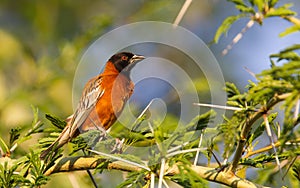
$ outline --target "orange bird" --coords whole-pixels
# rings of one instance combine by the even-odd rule
[[[43,160],[50,151],[55,152],[59,148],[80,134],[80,132],[84,132],[93,129],[108,130],[113,125],[116,120],[118,115],[122,112],[124,105],[133,93],[134,85],[130,78],[130,72],[137,62],[143,60],[144,56],[135,55],[129,52],[123,52],[113,55],[107,62],[103,72],[95,77],[89,80],[84,87],[83,92],[76,110],[70,121],[68,123],[59,136],[48,148],[41,153],[40,158]]]

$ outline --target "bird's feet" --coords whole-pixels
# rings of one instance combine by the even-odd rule
[[[122,152],[122,147],[125,140],[124,137],[121,141],[119,138],[116,138],[115,142],[116,140],[116,142],[111,152],[113,154],[121,154]]]

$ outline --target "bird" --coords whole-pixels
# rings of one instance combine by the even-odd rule
[[[86,84],[84,88],[80,99],[74,114],[69,119],[66,126],[55,141],[45,150],[40,154],[40,159],[44,159],[51,152],[55,152],[64,145],[80,134],[80,133],[88,131],[92,129],[107,130],[113,125],[122,111],[126,103],[132,94],[134,89],[134,84],[130,77],[131,70],[136,64],[146,58],[143,56],[134,54],[130,52],[121,52],[115,54],[109,58],[105,65],[103,72],[89,80]]]

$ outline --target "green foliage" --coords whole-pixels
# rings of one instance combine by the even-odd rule
[[[274,17],[281,16],[279,17],[288,16],[292,16],[296,15],[296,12],[293,11],[288,8],[292,7],[292,4],[286,4],[282,6],[277,8],[274,8],[269,11],[264,15],[267,17]]]
[[[45,116],[52,124],[53,125],[58,128],[58,129],[63,130],[63,129],[66,125],[67,123],[64,121],[60,120],[60,119],[49,114],[45,114],[47,115]]]
[[[11,129],[9,135],[10,133],[9,146],[10,147],[12,147],[14,142],[19,139],[20,135],[21,128],[19,127],[17,128],[15,128]]]
[[[142,171],[143,172],[132,172],[128,174],[126,180],[117,186],[117,188],[120,188],[128,186],[135,188],[139,188],[144,187],[147,183],[147,181],[145,179],[146,173]]]
[[[215,116],[215,111],[210,111],[206,113],[196,117],[189,123],[185,125],[181,125],[171,132],[167,132],[162,128],[154,123],[152,129],[152,136],[155,142],[154,145],[150,145],[148,154],[146,154],[148,167],[152,170],[152,173],[158,174],[158,170],[160,169],[161,161],[162,158],[166,158],[166,163],[171,166],[179,161],[182,165],[179,166],[185,173],[181,173],[181,179],[179,176],[175,176],[172,180],[186,186],[191,187],[199,185],[204,185],[203,180],[190,170],[190,163],[189,159],[193,158],[193,154],[186,152],[180,153],[177,155],[173,156],[173,152],[175,152],[178,150],[171,150],[174,148],[178,148],[179,152],[181,149],[190,149],[196,147],[193,141],[198,140],[199,137],[197,132],[206,128],[211,119]],[[145,178],[149,172],[144,171],[140,172],[135,172],[129,173],[127,179],[118,187],[123,187],[129,185],[136,187],[142,187],[149,183]],[[103,151],[110,152],[107,149],[112,147],[111,141],[112,139],[108,138],[108,140],[101,141],[96,147],[99,151],[103,152]],[[139,157],[133,155],[123,154],[117,154],[118,157],[134,162],[138,164],[144,164]],[[98,165],[97,170],[101,171],[106,167],[105,163]],[[190,143],[181,147],[182,143],[186,142]],[[86,134],[84,134],[80,137],[85,137],[84,140],[86,140]],[[149,136],[144,135],[146,140]],[[127,141],[126,143],[130,145],[131,143]],[[99,150],[99,146],[102,146],[100,150]],[[126,149],[126,146],[122,147]]]
[[[265,122],[263,122],[250,134],[252,135],[248,135],[251,137],[247,140],[248,142],[250,148],[251,146],[256,139],[259,138],[260,138],[265,130]],[[268,121],[270,125],[274,125],[271,127],[274,127],[275,121],[278,115],[278,112],[274,112],[276,113],[271,113],[268,117]]]
[[[0,168],[0,183],[1,187],[6,188],[8,188],[20,186],[27,186],[31,184],[31,182],[27,179],[21,175],[17,173],[14,172],[16,172],[19,165],[18,163],[10,164],[8,163],[12,161],[5,161],[5,159],[1,161]]]
[[[264,165],[269,162],[275,162],[275,154],[271,155],[266,154],[262,154],[250,159],[252,158],[243,158],[240,162],[241,165],[251,166],[257,168],[264,168]],[[278,155],[278,157],[280,160],[284,160],[288,158],[291,154],[290,152],[285,152]],[[299,153],[300,152],[296,152],[295,154]]]
[[[43,185],[47,183],[47,180],[48,182],[50,178],[47,176],[46,176],[43,174],[46,166],[44,165],[43,161],[41,161],[39,157],[41,153],[32,151],[25,157],[28,158],[24,161],[24,165],[27,170],[28,168],[28,173],[29,173],[32,179],[32,186],[36,186],[35,187]]]
[[[258,23],[261,25],[264,19],[272,17],[279,17],[285,19],[288,17],[292,17],[287,20],[295,24],[287,29],[279,35],[282,37],[292,33],[300,30],[300,21],[293,21],[293,17],[297,14],[289,8],[291,8],[293,4],[285,4],[281,6],[276,7],[278,0],[267,0],[269,1],[261,0],[248,0],[249,4],[243,0],[227,0],[235,4],[236,9],[240,11],[240,14],[227,17],[219,27],[215,34],[213,42],[217,43],[222,35],[227,33],[229,29],[234,23],[242,18],[248,17],[249,19]]]
[[[295,32],[299,32],[300,30],[300,26],[298,25],[294,25],[288,28],[284,31],[279,34],[280,37],[283,37],[287,35],[291,34]]]
[[[242,14],[237,15],[231,16],[226,18],[216,32],[215,36],[214,37],[214,42],[217,43],[218,43],[219,39],[221,36],[222,35],[227,33],[230,28],[232,24],[238,20],[243,17],[246,17],[246,15]]]
[[[298,179],[299,182],[300,180],[300,162],[296,162],[295,164],[294,162],[293,169],[292,167],[294,177]]]

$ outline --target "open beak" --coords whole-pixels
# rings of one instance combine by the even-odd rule
[[[136,55],[135,55],[131,58],[130,63],[134,63],[142,60],[146,58],[144,56]]]

